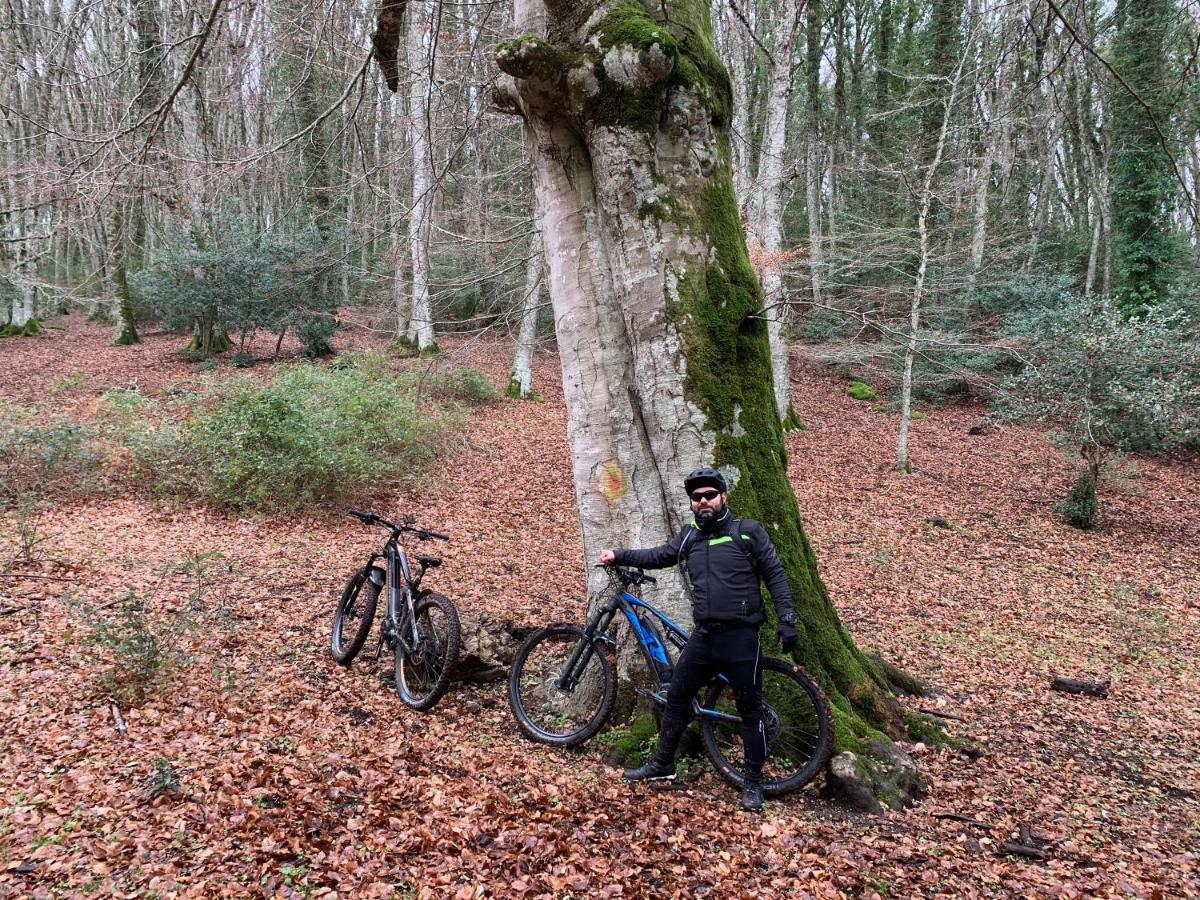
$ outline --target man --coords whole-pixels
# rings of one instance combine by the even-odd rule
[[[600,563],[661,569],[679,563],[690,581],[695,627],[674,668],[655,755],[643,766],[624,771],[626,781],[675,778],[675,754],[690,717],[691,702],[699,690],[720,672],[730,680],[741,719],[746,778],[740,806],[747,811],[760,811],[763,800],[761,777],[767,751],[761,700],[762,677],[759,627],[764,618],[760,578],[770,591],[778,619],[777,633],[786,652],[796,644],[795,614],[785,573],[767,533],[757,521],[733,518],[726,504],[728,488],[722,473],[706,466],[692,471],[684,481],[694,519],[666,544],[650,549],[605,549],[600,552]]]

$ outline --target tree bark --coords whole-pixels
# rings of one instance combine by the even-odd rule
[[[807,92],[807,139],[805,143],[805,179],[809,242],[809,265],[812,302],[817,308],[823,304],[822,280],[823,276],[822,207],[821,191],[822,171],[822,151],[820,141],[820,70],[823,45],[821,38],[819,3],[809,2],[807,8],[805,63],[805,77]]]
[[[789,346],[786,334],[788,303],[781,270],[781,255],[784,239],[784,197],[789,181],[786,146],[787,126],[793,92],[792,61],[799,26],[804,6],[799,0],[786,0],[775,12],[775,31],[777,38],[773,51],[774,64],[770,70],[763,141],[758,171],[757,202],[753,207],[754,225],[762,250],[758,271],[762,286],[771,354],[774,395],[778,414],[786,428],[796,426],[796,416],[791,406]]]
[[[685,520],[687,503],[680,486],[682,474],[701,463],[717,464],[731,483],[731,504],[736,513],[763,521],[781,555],[801,620],[800,657],[831,692],[842,748],[863,743],[873,727],[895,732],[901,719],[883,665],[861,653],[839,620],[820,577],[786,473],[786,452],[771,385],[769,344],[762,314],[762,295],[747,254],[732,181],[729,139],[731,88],[713,45],[708,3],[697,0],[647,4],[541,3],[523,0],[517,6],[519,36],[498,48],[498,66],[512,79],[501,82],[497,103],[525,118],[542,221],[568,413],[568,430],[585,557],[591,561],[605,546],[647,546],[661,543]],[[670,615],[689,618],[677,580],[668,576],[655,596]]]
[[[930,233],[929,222],[935,197],[935,185],[940,165],[945,151],[952,113],[954,108],[965,55],[950,78],[949,93],[942,101],[943,113],[932,157],[927,166],[922,186],[918,195],[917,224],[919,244],[917,267],[910,304],[909,332],[906,341],[903,363],[900,405],[900,421],[897,446],[896,469],[907,474],[912,470],[908,447],[908,439],[911,421],[913,367],[918,344],[920,323],[930,252]]]
[[[540,231],[535,230],[532,235],[526,272],[526,278],[521,310],[519,331],[508,389],[508,394],[518,399],[529,399],[538,397],[532,385],[532,363],[536,334],[540,289],[543,281],[544,257],[543,243]]]
[[[412,201],[409,220],[409,236],[411,267],[411,308],[406,336],[418,351],[427,351],[435,346],[429,280],[430,270],[429,249],[432,220],[434,181],[432,149],[432,101],[431,84],[433,76],[432,33],[436,10],[426,14],[423,4],[410,4],[407,13],[407,44],[408,62],[412,79],[409,92],[408,126],[412,163]]]

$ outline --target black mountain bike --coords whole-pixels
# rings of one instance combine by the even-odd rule
[[[381,591],[388,584],[387,607],[374,657],[379,658],[385,647],[395,653],[395,686],[402,701],[416,710],[430,710],[446,692],[460,649],[460,625],[457,610],[450,600],[440,594],[419,588],[426,570],[440,566],[441,558],[417,554],[414,558],[421,568],[413,575],[409,556],[399,544],[400,535],[408,533],[423,541],[435,539],[448,540],[450,536],[415,526],[412,515],[405,515],[400,525],[378,515],[351,509],[346,512],[366,524],[387,527],[391,533],[381,549],[371,554],[366,564],[351,575],[339,601],[332,628],[331,653],[335,661],[347,666],[359,652],[369,636]],[[380,559],[386,560],[386,569],[374,564]]]
[[[617,643],[610,630],[618,611],[626,617],[659,688],[644,692],[660,712],[664,706],[673,666],[667,645],[682,649],[688,638],[687,632],[655,608],[627,591],[628,587],[656,580],[640,571],[610,565],[607,598],[584,627],[573,624],[552,624],[531,634],[519,648],[511,668],[508,689],[510,706],[522,731],[534,741],[560,746],[577,746],[597,734],[611,713],[617,688],[612,649]],[[762,659],[764,721],[768,740],[768,753],[763,775],[763,793],[771,797],[794,791],[811,781],[827,763],[833,746],[834,732],[826,696],[810,675],[795,663],[775,658]],[[692,704],[693,720],[699,723],[704,750],[721,776],[729,783],[740,788],[744,780],[740,725],[732,688],[725,677],[718,675]]]

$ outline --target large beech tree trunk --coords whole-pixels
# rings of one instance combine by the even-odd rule
[[[681,475],[701,463],[716,463],[729,477],[733,510],[763,522],[779,550],[796,600],[802,633],[796,655],[826,686],[836,711],[840,748],[862,745],[880,729],[895,733],[901,718],[883,665],[861,653],[840,622],[820,577],[787,476],[783,432],[774,399],[767,332],[760,287],[749,261],[735,198],[730,161],[731,87],[714,47],[707,0],[654,3],[573,3],[518,0],[516,20],[519,36],[499,46],[496,57],[503,72],[496,103],[526,119],[568,410],[568,430],[585,555],[591,562],[603,546],[650,546],[664,541],[685,519]],[[670,614],[688,618],[683,593],[668,571],[655,597]],[[765,625],[764,636],[773,642],[773,626]]]

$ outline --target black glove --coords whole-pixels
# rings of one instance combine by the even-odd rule
[[[776,633],[784,652],[790,654],[796,645],[798,637],[798,632],[793,621],[781,621],[777,624]]]

